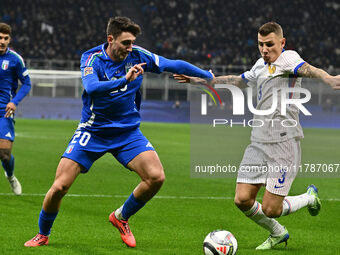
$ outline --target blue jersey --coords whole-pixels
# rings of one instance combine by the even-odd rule
[[[100,131],[109,130],[124,131],[136,128],[140,125],[139,103],[140,99],[138,96],[139,89],[142,83],[143,76],[138,76],[136,80],[128,83],[125,77],[129,69],[136,64],[147,63],[143,67],[146,72],[160,73],[164,71],[206,78],[212,78],[212,76],[208,71],[202,70],[184,61],[178,60],[170,60],[152,53],[138,46],[133,46],[132,51],[125,60],[118,62],[114,62],[107,54],[105,50],[108,44],[105,43],[90,50],[84,53],[81,58],[81,69],[83,85],[85,89],[82,96],[83,103],[82,116],[79,128],[85,128],[92,131]]]
[[[0,117],[4,117],[6,107],[9,102],[12,102],[16,105],[27,95],[31,87],[30,79],[22,57],[14,51],[8,48],[5,54],[0,55],[0,66],[1,64],[0,73]],[[21,80],[22,86],[18,93],[17,93],[18,84],[18,80]]]

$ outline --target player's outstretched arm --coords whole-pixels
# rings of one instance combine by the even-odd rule
[[[176,74],[181,74],[194,77],[198,77],[208,79],[212,79],[212,73],[208,71],[202,69],[185,61],[181,60],[172,60],[159,56],[159,64],[161,72],[164,71],[170,72]]]
[[[336,90],[340,90],[340,75],[334,76],[330,75],[325,71],[319,68],[317,68],[307,63],[304,63],[297,71],[300,76],[308,78],[314,78],[322,80],[325,84],[327,84]]]
[[[243,80],[241,76],[232,75],[215,77],[213,73],[212,72],[213,78],[213,79],[209,81],[205,79],[183,75],[178,74],[174,74],[173,77],[180,83],[189,83],[195,85],[206,85],[223,84],[227,84],[236,86],[240,88],[244,88],[248,86],[246,84]]]
[[[212,74],[213,78],[208,81],[207,79],[202,79],[204,78],[190,76],[182,74],[175,74],[173,75],[174,79],[178,81],[180,83],[189,83],[193,85],[210,85],[215,78],[215,77],[211,70],[208,71]]]
[[[226,76],[221,76],[217,77],[213,80],[213,84],[225,84],[232,85],[236,86],[240,88],[246,88],[247,86],[245,82],[244,81],[241,76],[233,75],[228,75]]]

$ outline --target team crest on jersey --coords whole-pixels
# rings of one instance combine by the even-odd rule
[[[268,68],[270,74],[274,74],[276,70],[276,67],[275,66],[271,66],[269,63]]]
[[[71,146],[68,146],[67,150],[66,148],[66,153],[71,153],[74,147],[74,145],[69,145]]]
[[[127,63],[125,66],[125,70],[127,74],[128,72],[133,66],[133,64],[132,63]]]
[[[85,67],[84,72],[84,77],[90,74],[93,74],[93,67]]]
[[[7,70],[9,65],[9,61],[7,60],[3,60],[2,64],[2,68],[3,70]]]

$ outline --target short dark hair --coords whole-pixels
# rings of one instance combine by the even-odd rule
[[[107,35],[111,35],[115,38],[116,38],[123,32],[129,32],[136,36],[140,34],[141,34],[141,30],[140,26],[127,17],[115,17],[109,19],[107,27]]]
[[[0,33],[11,35],[12,30],[10,25],[9,25],[5,23],[0,23]]]
[[[273,32],[274,33],[279,36],[283,37],[283,32],[282,27],[277,23],[272,21],[264,24],[259,28],[258,33],[263,36],[267,36],[269,34]]]

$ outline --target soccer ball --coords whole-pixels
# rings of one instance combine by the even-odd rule
[[[205,255],[232,255],[236,254],[237,250],[237,241],[233,234],[228,231],[224,230],[216,230],[209,233],[204,240],[203,245],[203,251]]]

